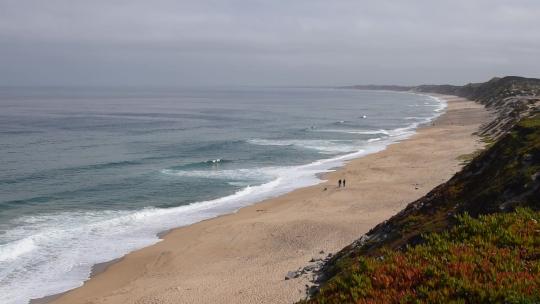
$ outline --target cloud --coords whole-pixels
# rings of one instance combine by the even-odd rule
[[[540,63],[535,57],[540,51],[540,41],[537,30],[540,26],[540,1],[471,0],[441,1],[333,1],[313,0],[286,1],[228,0],[216,1],[192,0],[188,1],[96,0],[92,1],[70,0],[0,0],[0,69],[8,72],[0,74],[0,84],[30,85],[34,84],[179,85],[251,84],[272,85],[327,85],[357,83],[427,83],[480,81],[495,75],[514,74],[538,76]]]

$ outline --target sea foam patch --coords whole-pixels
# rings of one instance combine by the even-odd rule
[[[301,148],[314,150],[318,151],[322,154],[334,154],[352,152],[357,150],[358,146],[358,141],[348,140],[312,140],[290,139],[251,139],[246,142],[256,145],[269,146],[293,146]]]

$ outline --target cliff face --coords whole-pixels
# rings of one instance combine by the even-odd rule
[[[449,181],[437,187],[420,199],[410,204],[398,214],[375,227],[366,234],[334,256],[323,268],[321,272],[322,288],[314,296],[311,301],[315,303],[331,303],[326,301],[340,292],[340,284],[351,278],[350,269],[356,269],[363,257],[375,257],[383,255],[384,250],[404,250],[408,247],[425,243],[425,235],[432,233],[445,231],[456,225],[458,216],[467,213],[474,217],[487,214],[502,213],[513,211],[520,207],[525,207],[540,211],[540,112],[537,107],[540,91],[540,80],[515,77],[494,78],[485,84],[470,84],[462,87],[448,86],[418,86],[415,91],[458,95],[473,99],[496,111],[497,117],[492,123],[484,127],[483,132],[493,137],[496,142],[476,157]]]
[[[527,117],[531,112],[537,110],[540,103],[540,79],[518,77],[514,76],[509,76],[502,78],[494,78],[487,82],[483,83],[472,83],[464,86],[436,85],[425,85],[414,87],[411,91],[455,95],[477,101],[496,113],[496,118],[481,130],[481,135],[488,136],[495,140],[507,131],[518,121],[523,117]]]
[[[515,76],[507,76],[502,78],[494,78],[484,83],[471,83],[463,86],[441,85],[422,85],[411,88],[414,91],[435,93],[453,95],[464,97],[477,101],[489,107],[498,105],[496,104],[509,97],[530,96],[536,96],[540,95],[540,79],[519,77]]]

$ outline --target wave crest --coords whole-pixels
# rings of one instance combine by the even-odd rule
[[[251,139],[246,142],[256,145],[269,146],[292,146],[305,149],[309,149],[318,151],[323,154],[333,154],[346,153],[351,152],[358,151],[358,144],[351,140],[311,140],[289,139],[280,140],[270,139]]]
[[[205,178],[212,179],[219,179],[241,181],[266,181],[275,176],[270,173],[271,169],[259,168],[253,169],[243,169],[207,170],[187,170],[165,169],[159,171],[164,174],[169,175],[183,177]]]

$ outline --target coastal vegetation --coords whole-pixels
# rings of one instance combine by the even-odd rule
[[[540,217],[540,112],[537,107],[540,93],[540,80],[515,77],[494,78],[485,84],[473,84],[461,87],[447,86],[425,86],[414,88],[418,91],[452,94],[472,98],[494,111],[494,120],[482,128],[480,136],[490,142],[485,149],[464,158],[465,167],[447,182],[437,187],[387,221],[380,224],[338,253],[324,265],[319,274],[319,288],[314,289],[306,303],[469,303],[540,303]]]
[[[416,246],[407,247],[402,251],[385,250],[378,256],[360,256],[349,264],[343,274],[330,281],[321,289],[320,294],[308,303],[476,303],[538,303],[540,299],[540,214],[529,209],[518,209],[511,213],[501,213],[473,218],[466,214],[456,217],[457,223],[451,230],[440,233],[434,233],[424,236],[425,242]]]

